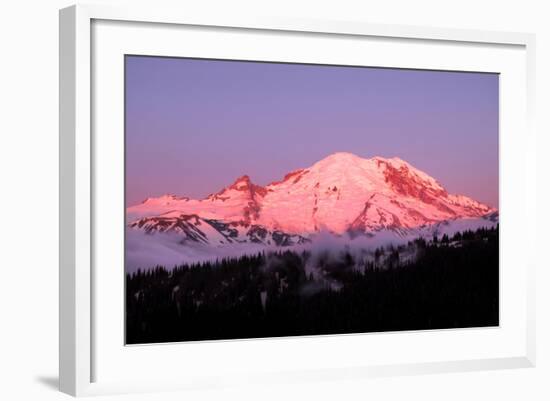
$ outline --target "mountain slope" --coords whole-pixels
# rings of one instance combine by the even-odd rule
[[[146,234],[167,233],[174,233],[178,235],[181,244],[192,242],[217,246],[244,243],[249,243],[278,246],[288,246],[306,243],[308,239],[296,234],[289,234],[279,231],[270,231],[259,225],[252,225],[241,222],[226,223],[218,220],[201,218],[197,215],[186,215],[179,212],[169,212],[158,216],[141,218],[129,224],[130,228],[143,230]]]

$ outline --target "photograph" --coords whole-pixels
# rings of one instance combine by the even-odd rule
[[[125,199],[124,206],[125,345],[162,343],[489,327],[499,327],[499,73],[469,72],[260,61],[124,55],[124,99]]]

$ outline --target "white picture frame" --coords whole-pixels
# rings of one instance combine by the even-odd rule
[[[345,38],[383,38],[388,41],[408,40],[441,44],[457,44],[464,47],[489,46],[517,49],[518,71],[526,74],[515,79],[525,95],[516,100],[526,109],[521,111],[504,108],[510,113],[518,113],[516,122],[522,131],[507,140],[506,149],[515,146],[521,162],[521,168],[512,174],[508,168],[500,169],[512,182],[522,182],[521,199],[509,202],[510,206],[503,218],[503,227],[507,218],[524,217],[532,224],[535,219],[535,136],[532,124],[534,78],[534,35],[522,33],[492,32],[407,26],[378,25],[357,21],[334,21],[296,20],[289,18],[264,18],[244,19],[237,16],[189,15],[183,10],[167,10],[152,8],[114,8],[107,6],[79,5],[60,10],[60,322],[60,359],[59,364],[60,390],[74,396],[141,391],[151,391],[222,386],[239,383],[234,377],[226,378],[221,370],[211,377],[199,374],[182,380],[172,377],[147,381],[111,375],[108,380],[98,380],[97,352],[102,352],[105,341],[96,344],[98,319],[94,304],[94,289],[103,282],[94,273],[94,220],[97,216],[94,194],[98,154],[104,148],[94,143],[94,111],[92,78],[96,64],[94,53],[105,41],[93,42],[94,23],[100,21],[138,23],[178,27],[190,26],[217,29],[227,28],[252,32],[318,35]],[[361,377],[535,366],[535,356],[534,253],[526,243],[520,250],[526,254],[522,268],[522,279],[517,281],[522,299],[513,341],[517,347],[506,353],[507,343],[490,355],[475,354],[443,360],[421,361],[411,356],[407,362],[395,363],[383,358],[374,363],[367,361],[314,368],[304,365],[291,370],[279,369],[275,372],[249,372],[240,383],[282,380],[324,380],[330,377],[363,378]],[[257,347],[253,341],[218,342],[210,347],[235,347],[234,352],[251,352],[246,348]],[[262,350],[271,347],[278,352],[284,347],[297,345],[283,340],[261,340]],[[451,334],[440,332],[418,334],[432,342]],[[348,342],[373,341],[374,337],[346,337]],[[494,332],[465,334],[474,338],[484,336],[490,342]],[[320,343],[311,339],[306,348],[313,352]],[[336,347],[338,339],[322,339],[330,347]],[[149,347],[147,358],[153,358],[157,348]],[[508,159],[504,157],[500,165],[505,167]],[[507,191],[501,197],[509,196]]]

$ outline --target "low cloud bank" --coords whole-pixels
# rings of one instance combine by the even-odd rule
[[[191,242],[182,243],[182,237],[175,233],[163,233],[147,234],[143,231],[128,228],[126,232],[126,255],[125,270],[130,273],[140,269],[145,270],[160,265],[169,269],[182,264],[195,264],[218,259],[238,257],[247,254],[265,253],[289,250],[300,252],[308,251],[311,255],[307,263],[308,274],[319,275],[318,266],[320,262],[331,265],[338,265],[342,258],[351,256],[356,262],[372,261],[377,248],[399,247],[419,237],[431,239],[435,233],[439,238],[444,234],[451,236],[456,232],[494,226],[498,223],[484,219],[463,219],[413,231],[409,235],[401,236],[390,230],[380,231],[373,235],[365,235],[351,236],[347,234],[337,235],[325,231],[318,233],[311,237],[311,242],[289,247],[280,247],[251,243],[235,243],[216,246]],[[404,256],[413,258],[414,254]]]
[[[260,252],[266,249],[265,246],[254,244],[235,244],[217,247],[193,242],[182,243],[182,237],[174,233],[164,233],[146,234],[144,231],[127,228],[126,233],[125,264],[125,269],[127,273],[132,273],[139,269],[146,270],[159,265],[169,269],[182,264],[192,264],[230,257],[237,257],[246,254],[251,254]]]

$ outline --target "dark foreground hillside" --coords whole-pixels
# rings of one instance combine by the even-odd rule
[[[288,251],[275,254],[261,254],[194,266],[180,266],[170,270],[158,267],[145,272],[139,271],[126,277],[126,338],[128,344],[304,335],[494,326],[499,324],[498,228],[464,233],[434,241],[419,240],[397,248],[378,249],[369,261],[358,261],[350,252],[342,252],[337,255],[312,255],[308,252],[299,253]]]

